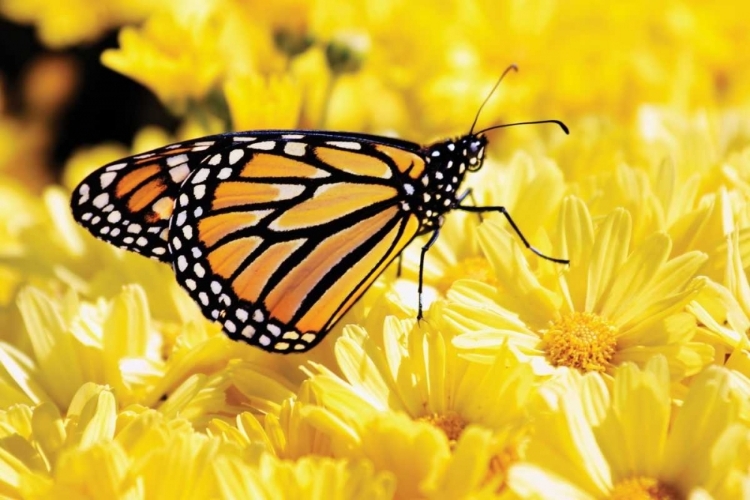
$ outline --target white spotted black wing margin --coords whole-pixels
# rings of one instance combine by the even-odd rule
[[[75,219],[96,237],[122,248],[165,262],[172,261],[166,244],[169,219],[181,184],[211,151],[221,147],[230,140],[227,136],[217,135],[174,144],[113,162],[98,169],[85,178],[74,191],[71,198],[71,207]]]

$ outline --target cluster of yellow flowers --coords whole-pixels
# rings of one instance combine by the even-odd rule
[[[570,258],[569,267],[542,260],[526,251],[501,217],[452,213],[426,260],[426,320],[415,321],[418,244],[406,249],[400,277],[390,268],[316,349],[304,355],[275,356],[227,339],[177,285],[169,267],[96,241],[73,221],[68,208],[69,191],[90,170],[128,153],[122,146],[105,145],[76,153],[69,161],[62,186],[46,185],[39,200],[16,179],[30,141],[21,123],[0,114],[0,496],[14,498],[374,498],[432,499],[487,498],[750,498],[750,283],[750,101],[750,34],[739,6],[676,1],[658,9],[648,1],[596,5],[580,0],[426,2],[301,0],[83,1],[3,0],[0,15],[36,26],[41,41],[54,48],[89,42],[113,27],[120,27],[120,47],[103,53],[101,63],[145,85],[185,121],[176,138],[145,127],[131,148],[135,153],[179,139],[234,129],[321,128],[401,136],[419,142],[466,132],[482,99],[508,62],[518,63],[523,73],[507,78],[480,118],[482,124],[553,117],[567,121],[570,137],[542,127],[492,133],[488,162],[470,181],[479,205],[506,205],[525,234],[545,254]]]

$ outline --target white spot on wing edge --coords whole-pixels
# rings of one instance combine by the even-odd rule
[[[202,168],[193,174],[192,181],[193,184],[199,184],[205,181],[210,173],[210,169],[206,168]]]
[[[201,264],[197,262],[194,266],[194,272],[197,277],[202,278],[205,276],[205,270]]]
[[[80,205],[88,201],[89,197],[90,188],[88,184],[81,184],[78,190],[80,194],[79,200],[78,203]]]
[[[268,324],[267,327],[268,332],[272,334],[274,337],[278,337],[281,333],[281,329],[276,325],[272,324]]]
[[[244,155],[244,151],[241,149],[233,149],[229,154],[229,164],[232,165],[239,161]]]
[[[259,142],[248,145],[248,148],[262,150],[272,150],[274,147],[276,143],[275,141],[262,141],[264,142]]]
[[[93,199],[92,204],[96,207],[101,209],[102,208],[108,204],[109,200],[109,194],[107,193],[101,193],[98,195]]]
[[[306,144],[299,142],[289,142],[284,145],[284,151],[287,155],[294,156],[304,156],[306,148]]]
[[[169,170],[169,174],[173,182],[179,184],[183,182],[190,172],[189,166],[185,163],[173,168]]]
[[[105,169],[107,172],[116,171],[121,169],[128,165],[124,162],[121,163],[117,163],[117,164],[110,165]],[[140,158],[138,157],[137,157],[135,158]]]
[[[104,172],[100,177],[101,188],[104,189],[108,187],[117,176],[117,172]]]
[[[361,144],[356,142],[348,141],[326,141],[326,144],[344,149],[355,150],[361,150]]]
[[[250,325],[246,325],[243,329],[241,333],[243,336],[249,339],[252,338],[256,331],[254,327]]]
[[[166,158],[166,162],[169,167],[174,167],[178,165],[182,164],[188,161],[188,157],[185,153],[174,156],[171,156]]]

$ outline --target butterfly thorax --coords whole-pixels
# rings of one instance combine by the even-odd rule
[[[443,222],[443,215],[456,206],[460,201],[462,193],[460,187],[467,172],[478,170],[482,166],[485,148],[487,141],[483,136],[468,135],[453,139],[438,142],[424,148],[422,154],[426,164],[424,173],[414,185],[413,193],[407,192],[411,201],[409,209],[419,216],[421,223],[420,233],[424,233],[435,229],[441,226]]]

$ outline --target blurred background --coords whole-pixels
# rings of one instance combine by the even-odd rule
[[[698,1],[636,2],[616,6],[584,1],[448,1],[437,10],[431,2],[360,1],[354,2],[314,1],[297,2],[219,1],[158,2],[107,0],[93,4],[80,0],[59,4],[46,0],[0,0],[0,174],[16,179],[35,192],[48,183],[61,181],[64,166],[93,146],[125,147],[110,155],[129,152],[137,133],[152,125],[158,134],[143,145],[158,146],[189,122],[193,134],[245,128],[326,128],[400,135],[418,142],[465,132],[492,83],[509,63],[519,64],[522,73],[510,76],[481,118],[482,124],[555,117],[571,123],[595,117],[599,124],[633,121],[644,104],[664,105],[683,112],[748,105],[748,32],[736,5],[707,5]]]
[[[0,18],[0,94],[2,98],[3,172],[17,177],[31,188],[37,190],[46,183],[58,181],[63,166],[72,153],[79,148],[111,141],[122,144],[129,144],[137,130],[147,124],[156,125],[174,131],[178,121],[148,89],[128,78],[103,66],[100,61],[102,50],[117,47],[117,33],[115,29],[108,30],[92,41],[68,46],[48,46],[41,42],[33,25],[19,23],[7,18]],[[16,142],[20,136],[25,136],[27,141]]]

